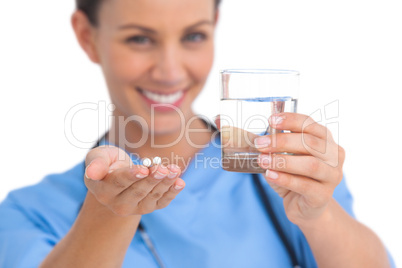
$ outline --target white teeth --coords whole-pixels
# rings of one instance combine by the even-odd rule
[[[183,96],[183,91],[179,91],[175,93],[167,95],[165,94],[160,94],[147,91],[143,90],[145,91],[142,91],[145,96],[151,100],[160,103],[173,104]]]

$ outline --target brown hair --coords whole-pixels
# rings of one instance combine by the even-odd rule
[[[98,24],[98,20],[97,16],[99,8],[103,0],[76,0],[76,8],[81,11],[85,13],[88,19],[93,26],[97,26]],[[215,9],[217,9],[221,1],[222,0],[214,0],[215,4]]]

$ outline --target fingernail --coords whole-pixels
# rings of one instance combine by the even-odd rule
[[[173,178],[177,176],[177,175],[180,171],[180,167],[174,164],[172,164],[168,166],[169,170],[168,178]]]
[[[168,178],[172,179],[173,178],[177,176],[178,172],[174,172],[170,171],[168,175]]]
[[[256,148],[263,148],[268,147],[271,143],[271,138],[267,136],[261,136],[263,137],[258,137],[254,140],[254,144]]]
[[[268,168],[268,167],[272,161],[272,157],[270,155],[264,154],[260,154],[258,158],[258,161],[261,167],[264,168]]]
[[[274,180],[278,178],[278,173],[275,172],[270,170],[267,170],[266,172],[266,176],[269,178],[274,179]]]
[[[184,187],[184,185],[176,185],[173,187],[177,190],[183,189]]]
[[[159,180],[164,178],[164,177],[167,175],[158,171],[156,171],[154,177],[154,178]]]
[[[92,164],[93,160],[86,166],[84,173],[84,178],[91,180],[92,180],[89,176],[88,178],[87,171],[87,170],[91,164]]]
[[[136,177],[141,179],[146,177],[149,175],[141,173],[137,173],[136,176]]]
[[[282,116],[271,116],[270,119],[270,123],[273,125],[278,125],[282,123],[284,119]]]

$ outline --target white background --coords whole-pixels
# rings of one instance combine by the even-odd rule
[[[376,231],[392,253],[398,265],[402,265],[401,204],[402,204],[400,167],[402,146],[399,96],[402,88],[402,19],[400,2],[391,0],[362,1],[350,0],[327,1],[319,0],[284,0],[278,1],[256,0],[224,0],[217,35],[216,61],[206,88],[195,104],[196,111],[211,117],[218,114],[218,72],[224,68],[278,68],[299,70],[301,74],[301,93],[299,103],[299,112],[309,114],[334,101],[339,101],[338,131],[334,133],[340,145],[346,149],[347,155],[344,169],[349,187],[355,199],[355,211],[358,219]],[[97,103],[102,100],[109,104],[107,91],[99,68],[89,62],[76,43],[70,25],[70,16],[74,8],[74,1],[34,0],[2,1],[0,5],[0,78],[1,158],[0,199],[4,198],[9,190],[39,181],[47,174],[64,171],[84,159],[87,149],[74,147],[65,137],[64,128],[65,116],[73,106],[84,102]],[[88,110],[76,115],[72,126],[77,139],[90,142],[95,141],[99,132],[97,111]]]

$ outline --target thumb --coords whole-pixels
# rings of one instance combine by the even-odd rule
[[[124,167],[128,167],[132,164],[130,156],[126,152],[120,148],[113,146],[107,145],[94,148],[88,153],[85,160],[86,166],[85,173],[85,177],[89,178],[93,180],[101,180],[111,171],[118,168]]]
[[[220,115],[216,115],[214,118],[214,122],[219,132],[220,130]]]

